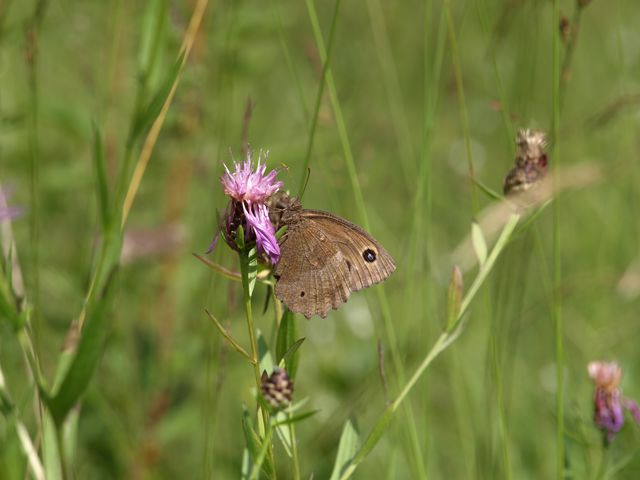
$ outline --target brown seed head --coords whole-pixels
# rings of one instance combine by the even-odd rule
[[[276,368],[270,376],[264,371],[261,378],[261,391],[265,399],[274,409],[285,408],[291,403],[292,399],[294,386],[292,381],[284,369]]]

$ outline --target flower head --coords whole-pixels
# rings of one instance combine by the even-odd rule
[[[275,368],[273,372],[270,376],[264,370],[261,379],[261,392],[266,401],[275,409],[287,407],[291,402],[293,394],[293,382],[284,369]]]
[[[523,129],[518,131],[516,138],[516,159],[514,167],[508,172],[504,180],[503,190],[506,195],[527,190],[546,176],[548,169],[548,158],[545,151],[547,144],[546,134],[542,130]]]
[[[243,244],[256,244],[258,252],[273,264],[279,262],[280,250],[275,234],[274,226],[270,222],[267,201],[284,184],[280,181],[276,180],[277,170],[273,170],[266,174],[266,166],[263,162],[262,153],[258,154],[257,166],[253,169],[252,154],[249,150],[246,160],[241,163],[234,163],[233,173],[225,166],[226,173],[221,176],[220,180],[223,186],[225,194],[229,196],[230,200],[221,223],[221,231],[226,242],[233,249],[238,250],[238,240],[237,236],[240,229],[244,233]],[[217,235],[209,249],[210,252],[215,245]]]
[[[616,362],[609,362],[595,361],[588,364],[588,372],[595,385],[594,404],[594,420],[597,426],[605,432],[607,436],[607,441],[612,441],[615,436],[621,429],[624,423],[624,407],[631,412],[636,422],[640,423],[640,409],[635,401],[623,397],[619,387],[622,376],[622,369]]]
[[[249,150],[247,154],[247,159],[241,163],[234,163],[234,171],[232,174],[225,164],[226,173],[221,176],[220,180],[223,186],[225,194],[237,201],[251,203],[263,203],[274,193],[283,186],[282,182],[276,180],[277,170],[272,170],[265,176],[266,165],[262,160],[262,151],[258,155],[258,159],[255,171],[252,170],[252,152]]]

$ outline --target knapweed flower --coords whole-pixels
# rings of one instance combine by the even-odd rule
[[[255,242],[258,252],[262,254],[274,265],[279,260],[280,250],[275,234],[275,230],[269,219],[269,210],[265,202],[284,185],[281,181],[276,180],[277,171],[273,170],[266,174],[266,166],[265,162],[267,154],[262,152],[258,153],[257,166],[253,168],[253,152],[248,151],[246,160],[241,163],[234,163],[233,173],[225,166],[226,172],[220,178],[225,194],[231,198],[225,213],[221,227],[225,240],[230,247],[237,250],[237,236],[238,228],[242,225],[244,234],[244,243],[250,243]]]
[[[285,408],[291,403],[293,395],[293,382],[284,369],[275,368],[273,372],[270,376],[264,370],[261,379],[261,391],[264,398],[274,409]]]
[[[272,170],[265,176],[266,165],[262,160],[263,153],[259,151],[257,165],[254,172],[252,169],[252,152],[249,150],[245,161],[239,164],[234,162],[234,171],[232,174],[225,164],[226,173],[220,179],[224,189],[225,194],[239,202],[256,203],[264,203],[273,194],[283,186],[282,182],[276,180],[277,170]],[[268,153],[263,154],[266,157]]]
[[[607,441],[612,441],[615,436],[621,429],[624,423],[624,410],[625,408],[631,412],[636,422],[640,424],[640,409],[635,401],[623,397],[619,387],[622,376],[622,369],[616,362],[609,362],[595,361],[588,364],[588,372],[595,385],[594,402],[594,420],[597,426],[604,431],[607,436]]]

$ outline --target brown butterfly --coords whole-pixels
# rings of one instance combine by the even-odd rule
[[[317,314],[324,318],[330,309],[336,309],[349,298],[350,294],[384,280],[395,270],[395,262],[382,246],[369,234],[354,224],[337,216],[323,211],[303,209],[299,201],[286,195],[278,194],[272,198],[270,209],[271,218],[276,228],[286,225],[288,229],[279,241],[281,253],[279,261],[274,268],[273,274],[276,279],[275,294],[291,311],[302,314],[307,318]]]

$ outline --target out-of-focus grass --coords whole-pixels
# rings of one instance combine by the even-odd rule
[[[287,164],[280,177],[297,192],[322,65],[304,2],[214,2],[210,7],[130,215],[127,239],[147,238],[122,266],[104,355],[80,409],[77,478],[176,477],[190,471],[195,477],[236,478],[242,452],[241,403],[251,404],[252,372],[223,342],[204,312],[206,307],[247,346],[239,284],[214,275],[190,254],[206,250],[215,230],[216,214],[225,204],[218,182],[222,164],[240,156],[242,119],[248,97],[255,102],[248,135],[252,148],[269,148],[271,165]],[[440,82],[432,75],[441,16],[441,4],[396,2],[363,4],[343,1],[336,28],[331,68],[372,233],[397,258],[398,270],[385,284],[402,364],[410,372],[443,327],[452,251],[468,232],[473,213],[465,147],[468,142],[479,180],[497,190],[513,159],[512,127],[552,125],[552,15],[551,4],[485,1],[472,4],[450,3],[470,132],[465,139],[448,36],[445,44]],[[134,107],[144,4],[114,0],[107,2],[50,2],[38,30],[37,131],[34,136],[25,25],[34,12],[30,2],[8,2],[0,19],[0,181],[14,190],[13,202],[27,207],[27,217],[13,222],[18,250],[29,289],[38,277],[36,337],[44,374],[51,380],[64,335],[83,305],[100,224],[93,160],[93,122],[102,128],[107,176],[114,185]],[[640,13],[631,0],[611,4],[594,0],[583,12],[558,134],[563,166],[594,161],[605,174],[598,185],[564,194],[559,202],[562,276],[555,293],[563,304],[566,468],[577,478],[594,477],[600,465],[600,436],[591,424],[591,386],[586,374],[587,360],[615,358],[625,367],[624,394],[640,397],[637,307],[639,287],[637,112]],[[423,386],[411,394],[412,411],[428,473],[435,478],[495,478],[552,477],[556,471],[555,341],[553,319],[552,215],[549,208],[529,231],[511,244],[469,315],[473,318],[457,344],[433,365]],[[297,320],[303,343],[295,393],[322,412],[297,426],[302,473],[324,479],[330,475],[339,435],[347,417],[366,433],[386,402],[378,371],[377,339],[387,341],[376,293],[359,293],[327,319]],[[304,206],[329,210],[354,221],[360,220],[329,95],[322,96]],[[0,320],[0,363],[28,428],[33,428],[32,392],[17,342],[5,322]],[[396,431],[385,437],[357,472],[366,478],[409,478],[408,445]],[[156,87],[172,67],[192,7],[191,2],[171,2],[161,33],[156,72],[145,81]],[[613,465],[638,449],[638,431],[628,424],[610,449]],[[16,441],[3,418],[0,422],[2,472],[15,471]],[[259,315],[267,288],[257,286],[254,308],[259,329],[270,335],[271,317]],[[334,2],[316,2],[319,24],[327,41]],[[427,94],[439,101],[423,155]],[[214,260],[237,271],[236,257],[221,243],[213,254]],[[37,208],[32,204],[30,157],[38,151]],[[428,158],[428,188],[414,205],[419,176]],[[618,478],[634,478],[636,459],[617,472]],[[429,219],[411,248],[417,217]],[[277,447],[282,477],[287,478],[288,463]],[[37,253],[30,239],[34,220],[38,224]],[[479,208],[491,202],[477,189]],[[575,6],[567,1],[560,8],[569,16]],[[391,357],[387,356],[387,376],[394,376]],[[592,121],[611,111],[603,124]]]

